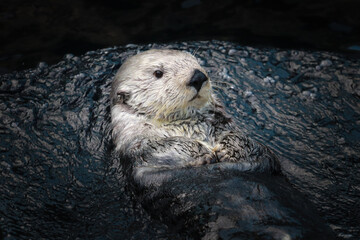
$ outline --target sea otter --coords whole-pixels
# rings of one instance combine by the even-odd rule
[[[276,156],[266,147],[249,139],[239,131],[228,116],[212,91],[210,79],[206,72],[192,55],[186,52],[171,50],[150,50],[132,57],[123,64],[116,75],[112,86],[111,99],[111,116],[113,128],[113,138],[115,142],[117,151],[131,159],[135,174],[141,180],[141,170],[155,168],[175,168],[222,162],[230,162],[235,167],[245,171],[255,171],[280,172],[280,166]]]
[[[111,115],[112,133],[116,151],[120,156],[124,171],[134,186],[136,194],[141,200],[145,208],[157,218],[168,224],[170,229],[182,232],[185,237],[211,239],[332,239],[331,230],[316,216],[312,207],[304,202],[301,194],[293,190],[281,173],[279,161],[272,151],[267,147],[250,139],[242,133],[227,114],[212,90],[210,77],[191,54],[182,51],[153,49],[146,51],[131,57],[122,64],[113,81],[111,92]]]

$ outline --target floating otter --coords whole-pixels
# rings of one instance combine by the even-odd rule
[[[266,147],[247,138],[238,130],[224,110],[212,91],[211,82],[206,72],[192,55],[185,52],[170,50],[149,50],[127,60],[121,67],[116,76],[112,86],[111,99],[112,105],[111,112],[112,116],[113,134],[117,151],[134,160],[135,171],[140,174],[140,169],[185,167],[222,162],[233,163],[233,166],[245,171],[256,171],[279,172],[280,166],[274,154]]]
[[[269,148],[246,137],[232,121],[212,91],[210,78],[194,57],[189,53],[172,50],[150,50],[129,58],[121,67],[115,77],[111,92],[111,115],[114,141],[117,151],[120,155],[124,170],[133,184],[136,192],[146,209],[156,217],[167,223],[170,229],[182,232],[187,237],[210,239],[294,239],[332,239],[331,230],[315,215],[312,207],[302,201],[303,197],[292,188],[281,174],[279,161]]]

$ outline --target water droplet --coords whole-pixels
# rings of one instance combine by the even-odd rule
[[[323,67],[327,67],[332,65],[332,61],[328,59],[321,61],[320,66]]]

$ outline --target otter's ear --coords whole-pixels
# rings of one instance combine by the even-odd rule
[[[128,99],[129,101],[130,95],[128,92],[124,92],[120,91],[122,92],[117,92],[116,96],[115,97],[114,99],[113,97],[113,105],[122,104],[127,104]]]

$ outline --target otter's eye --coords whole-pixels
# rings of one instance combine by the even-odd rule
[[[159,70],[157,70],[153,73],[156,78],[161,78],[163,76],[163,72]]]

